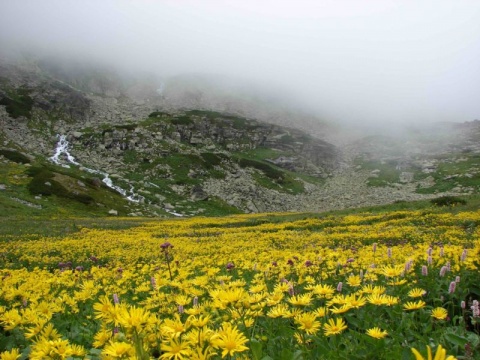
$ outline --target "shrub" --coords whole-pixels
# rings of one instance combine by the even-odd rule
[[[171,123],[174,125],[188,125],[193,124],[193,122],[191,118],[187,116],[179,116],[181,117],[176,117],[171,119]]]
[[[239,165],[244,168],[247,167],[253,167],[257,169],[262,171],[268,177],[274,180],[278,180],[281,183],[284,179],[284,174],[282,171],[278,170],[267,164],[262,162],[250,159],[241,158],[239,161]]]
[[[151,113],[147,116],[150,118],[160,117],[165,116],[169,116],[171,115],[165,112],[157,111],[156,111]]]
[[[9,115],[13,118],[17,118],[23,116],[27,118],[31,118],[31,112],[33,104],[33,99],[29,96],[30,90],[23,88],[17,90],[17,92],[14,96],[8,97],[4,97],[0,99],[0,105],[6,106],[6,110]]]
[[[70,191],[57,181],[54,180],[54,173],[45,168],[35,167],[31,167],[26,173],[33,177],[28,186],[29,194],[36,195],[50,196],[53,195],[74,200],[86,204],[90,204],[94,202],[94,199],[90,196],[86,194],[75,193]]]
[[[2,155],[9,160],[14,162],[26,164],[26,163],[30,163],[30,159],[24,155],[19,152],[11,150],[1,149],[0,150],[0,155]]]
[[[467,202],[463,199],[457,198],[459,197],[449,196],[445,196],[437,198],[431,200],[431,203],[435,205],[440,207],[445,206],[464,205],[466,205]]]
[[[219,156],[213,153],[210,153],[206,152],[201,154],[202,159],[205,161],[205,167],[209,169],[221,164],[222,158]]]

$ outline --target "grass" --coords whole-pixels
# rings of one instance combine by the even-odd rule
[[[435,172],[430,175],[434,178],[435,182],[433,186],[426,188],[421,188],[417,189],[417,193],[429,194],[450,191],[456,187],[467,187],[472,188],[477,193],[480,189],[480,155],[476,154],[454,154],[453,156],[445,157],[437,157],[438,166]],[[424,177],[429,175],[422,174],[420,177]],[[464,176],[469,173],[471,177]]]
[[[5,184],[5,190],[0,191],[0,217],[42,216],[46,217],[57,216],[107,216],[110,209],[116,209],[120,215],[126,215],[128,211],[127,202],[121,195],[102,184],[100,187],[94,186],[92,178],[84,177],[80,170],[73,168],[68,169],[49,164],[36,163],[32,166],[10,162],[5,162],[0,168],[0,183]],[[79,185],[80,180],[85,186]],[[45,185],[48,181],[49,185]]]
[[[394,161],[390,162],[382,162],[375,160],[366,160],[361,158],[357,158],[354,162],[355,165],[360,165],[363,169],[372,171],[375,170],[379,170],[379,171],[376,177],[374,176],[369,177],[367,184],[368,186],[379,187],[387,186],[392,184],[398,182],[401,171],[396,169],[396,164]]]

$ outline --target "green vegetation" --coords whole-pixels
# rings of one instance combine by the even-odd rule
[[[459,186],[471,188],[474,192],[478,192],[480,189],[480,155],[476,154],[459,154],[447,157],[437,157],[438,165],[436,171],[430,174],[417,174],[416,178],[419,179],[424,178],[427,176],[432,176],[435,182],[433,186],[426,188],[421,188],[417,189],[417,193],[429,194],[449,191]]]
[[[399,177],[401,172],[396,167],[396,161],[385,162],[381,162],[376,160],[366,160],[361,158],[357,158],[354,162],[355,165],[359,166],[363,169],[372,171],[375,170],[380,170],[375,176],[371,176],[368,180],[367,184],[370,186],[374,186],[381,187],[390,185],[399,181]]]
[[[240,158],[237,163],[244,168],[248,167],[252,167],[263,172],[267,177],[279,183],[283,183],[285,176],[284,172],[280,170],[275,168],[267,163],[251,159],[244,158]]]
[[[170,117],[171,115],[168,113],[159,111],[155,111],[155,112],[150,113],[148,117],[151,118],[156,118],[164,116],[166,116]]]
[[[193,120],[188,116],[177,116],[179,117],[174,117],[170,120],[173,125],[181,125],[185,126],[193,124]]]
[[[0,168],[0,183],[6,188],[0,192],[0,217],[65,216],[107,216],[110,209],[116,209],[120,215],[126,215],[128,211],[127,202],[120,194],[104,185],[100,180],[89,177],[85,177],[83,172],[73,167],[69,169],[49,164],[45,164],[38,162],[32,165],[12,162],[5,162]]]
[[[293,194],[302,193],[304,190],[303,183],[297,180],[294,174],[269,164],[265,162],[243,157],[238,154],[236,159],[239,165],[244,168],[251,167],[261,172],[253,175],[254,178],[259,185],[263,187]]]
[[[20,88],[10,91],[6,96],[0,99],[0,105],[4,105],[9,116],[13,118],[17,118],[22,116],[31,119],[31,112],[33,104],[33,99],[29,96],[32,90],[25,88]]]
[[[30,163],[30,159],[21,153],[17,151],[4,149],[0,149],[0,155],[2,155],[9,160],[15,162],[19,163],[24,164]]]
[[[444,196],[439,198],[433,199],[432,198],[431,203],[437,206],[451,206],[462,205],[466,205],[466,200],[457,197],[451,196]]]

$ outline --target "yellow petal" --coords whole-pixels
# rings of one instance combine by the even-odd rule
[[[423,357],[415,348],[411,348],[412,353],[415,355],[416,360],[426,360]]]
[[[441,360],[445,359],[446,355],[446,350],[441,347],[443,346],[439,345],[436,352],[434,360]]]

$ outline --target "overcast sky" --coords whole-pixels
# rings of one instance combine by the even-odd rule
[[[124,67],[154,71],[164,76],[192,73],[205,73],[233,76],[261,83],[274,89],[285,88],[325,117],[350,122],[384,122],[468,121],[480,118],[480,0],[271,0],[149,0],[0,0],[0,50],[6,44],[31,45],[79,56],[86,55]]]

